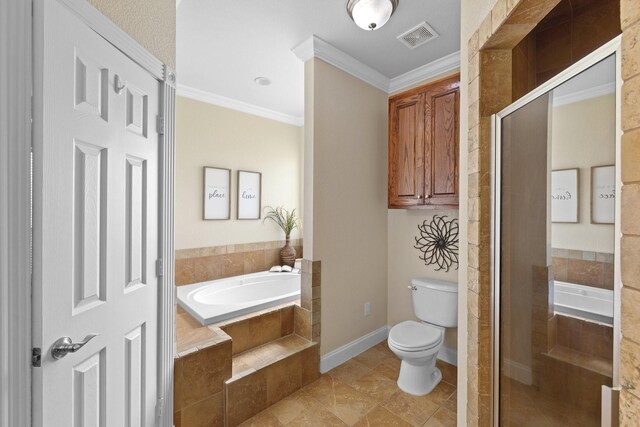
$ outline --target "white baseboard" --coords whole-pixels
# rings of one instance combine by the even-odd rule
[[[441,360],[455,366],[457,366],[457,349],[453,349],[446,347],[442,347],[439,352],[437,357]]]
[[[384,326],[349,343],[332,351],[321,357],[320,364],[320,372],[324,373],[340,365],[363,352],[369,349],[379,343],[387,339],[388,335],[388,326]]]
[[[531,367],[509,359],[505,359],[504,364],[504,372],[506,376],[517,381],[526,385],[532,385],[532,372]]]
[[[384,326],[380,328],[328,353],[320,358],[320,372],[324,373],[333,369],[374,346],[379,343],[387,339],[390,328],[390,326]],[[457,350],[444,347],[438,352],[438,358],[457,367]]]

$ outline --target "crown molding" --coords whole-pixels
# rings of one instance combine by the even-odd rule
[[[367,83],[388,94],[389,87],[389,78],[337,48],[318,37],[314,35],[291,50],[301,61],[305,62],[313,57],[318,58]]]
[[[203,102],[219,106],[250,114],[296,126],[304,126],[304,116],[300,117],[286,114],[275,111],[244,102],[229,98],[191,87],[181,84],[177,84],[177,95]]]
[[[401,91],[429,79],[435,78],[460,69],[460,50],[451,54],[431,62],[394,78],[390,79],[388,91],[391,94]]]
[[[616,92],[616,86],[615,82],[613,82],[573,92],[563,95],[553,97],[553,103],[554,107],[570,104],[585,100],[602,96]]]

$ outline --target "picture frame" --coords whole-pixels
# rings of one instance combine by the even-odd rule
[[[591,167],[591,224],[615,224],[615,165],[604,165],[602,166],[595,166]]]
[[[203,169],[203,176],[204,180],[203,185],[203,220],[227,220],[231,219],[231,169],[205,166]]]
[[[262,173],[253,171],[238,170],[237,209],[237,220],[259,220],[261,217],[261,183]]]
[[[579,223],[579,169],[575,168],[570,169],[553,170],[551,174],[551,221],[554,223]]]

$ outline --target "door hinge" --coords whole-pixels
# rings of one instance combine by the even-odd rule
[[[41,348],[35,347],[33,348],[32,349],[32,366],[35,367],[41,367]]]
[[[165,118],[162,116],[157,116],[157,133],[160,135],[164,135],[165,131]]]
[[[162,399],[158,399],[156,405],[156,417],[159,418],[163,416],[164,412],[164,399],[160,398]]]
[[[164,276],[164,266],[163,259],[157,259],[156,262],[156,276],[160,277]]]

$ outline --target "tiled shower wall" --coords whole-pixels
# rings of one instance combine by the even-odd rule
[[[612,290],[614,287],[614,255],[609,253],[604,253],[578,250],[558,249],[554,248],[552,261],[553,265],[554,279],[565,282]]]
[[[276,241],[260,242],[187,249],[176,250],[175,257],[175,282],[177,286],[224,278],[267,270],[273,266],[280,264],[279,254],[286,241]],[[296,250],[296,258],[302,258],[302,239],[294,239],[289,242]]]

